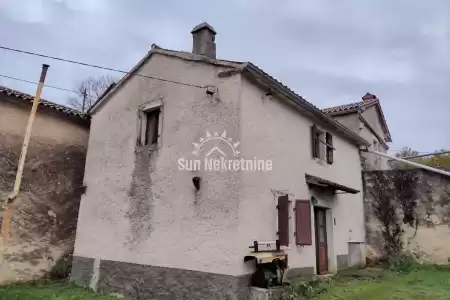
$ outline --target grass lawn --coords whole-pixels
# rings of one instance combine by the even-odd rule
[[[0,286],[0,300],[73,300],[119,300],[115,297],[96,294],[89,290],[69,284],[65,282],[56,282],[54,283],[45,283],[23,284],[19,284],[4,286]]]
[[[347,270],[330,279],[324,286],[318,288],[326,291],[309,299],[318,300],[412,300],[426,299],[439,300],[450,299],[450,268],[429,266],[419,266],[404,274],[382,269]],[[114,297],[93,293],[92,291],[63,282],[20,284],[0,286],[0,300],[118,300]],[[298,296],[285,298],[291,300],[306,299]]]
[[[407,300],[430,299],[437,300],[450,299],[450,268],[439,268],[431,266],[424,266],[411,271],[406,274],[401,274],[385,270],[374,276],[362,276],[358,278],[346,276],[345,274],[336,276],[334,284],[324,293],[312,298],[315,300],[357,300],[361,299],[368,300]]]

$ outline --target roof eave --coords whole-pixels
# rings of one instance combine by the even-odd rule
[[[318,108],[308,102],[300,96],[295,93],[285,86],[280,83],[276,80],[271,77],[260,69],[251,63],[246,63],[244,67],[244,71],[248,71],[254,76],[262,80],[271,88],[273,88],[290,100],[298,107],[302,109],[313,117],[331,126],[339,132],[345,137],[359,146],[368,146],[371,144],[365,140],[343,125],[334,120],[329,116],[324,113]]]
[[[99,97],[96,101],[86,112],[86,114],[91,115],[95,113],[98,109],[100,107],[106,102],[108,98],[117,91],[132,75],[135,72],[150,58],[153,53],[153,50],[158,47],[157,45],[153,44],[151,50],[124,76],[106,93],[102,96],[104,97]]]
[[[390,132],[388,127],[387,122],[385,117],[380,103],[379,100],[376,103],[376,105],[378,109],[381,116],[382,122],[388,138],[387,139],[388,142],[392,142],[392,140]]]
[[[389,148],[389,147],[386,142],[375,130],[363,116],[364,115],[360,114],[358,116],[359,118],[369,129],[378,139],[386,149],[387,151]]]

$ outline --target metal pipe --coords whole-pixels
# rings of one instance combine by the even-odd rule
[[[9,236],[9,230],[12,217],[12,203],[14,199],[18,196],[20,189],[25,161],[27,153],[29,143],[31,135],[32,128],[35,117],[43,88],[46,75],[49,65],[43,63],[40,78],[36,91],[28,121],[27,125],[23,144],[19,160],[14,186],[12,193],[8,197],[7,204],[3,214],[2,226],[1,231],[1,254],[3,254],[3,248]]]
[[[366,150],[366,152],[372,153],[381,156],[395,160],[402,162],[406,164],[410,165],[427,170],[433,172],[441,174],[450,177],[450,172],[428,166],[414,162],[404,159],[389,155],[386,154],[381,152],[370,150]]]

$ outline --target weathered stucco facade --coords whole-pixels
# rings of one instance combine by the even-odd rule
[[[1,283],[39,278],[47,273],[61,256],[68,254],[73,250],[83,174],[85,157],[89,131],[89,121],[76,112],[61,106],[45,102],[54,108],[40,104],[35,119],[23,175],[21,190],[13,205],[13,214],[9,238],[4,245],[4,255],[1,259],[0,278]],[[33,97],[0,86],[0,194],[3,202],[12,191],[18,162]]]
[[[241,219],[245,222],[241,232],[246,235],[246,240],[276,240],[277,216],[276,205],[278,192],[286,192],[291,200],[310,200],[312,195],[318,198],[318,206],[329,208],[327,212],[328,254],[329,270],[334,273],[338,266],[342,267],[347,265],[349,249],[349,242],[364,243],[364,235],[362,194],[332,194],[309,188],[305,181],[305,172],[362,191],[361,167],[358,148],[336,134],[335,143],[334,163],[330,165],[311,157],[311,146],[310,129],[314,122],[277,98],[264,96],[266,92],[244,78],[242,84],[243,91],[241,117],[242,121],[241,148],[244,156],[272,159],[273,172],[244,172],[240,211]],[[292,244],[287,251],[292,272],[316,273],[316,265],[315,240],[311,246],[296,246],[294,235],[295,220],[292,207],[290,238]],[[321,127],[324,131],[330,129]],[[349,214],[355,217],[348,218]]]
[[[367,243],[382,253],[384,252],[385,241],[381,233],[380,221],[374,210],[374,204],[381,189],[392,193],[393,204],[400,215],[398,220],[403,220],[405,213],[405,202],[406,206],[413,209],[411,214],[414,218],[413,226],[402,223],[402,227],[405,231],[402,238],[404,248],[414,254],[419,260],[431,263],[448,264],[450,255],[450,178],[446,176],[421,169],[400,169],[396,170],[364,172],[365,184],[365,202],[364,200],[366,219]],[[404,182],[407,177],[412,183],[412,187],[405,190],[408,184]],[[379,186],[378,182],[383,182],[384,186]],[[395,186],[395,182],[401,182]]]
[[[383,131],[380,125],[380,121],[374,107],[370,107],[361,114],[357,113],[336,116],[332,117],[371,143],[369,149],[387,154],[388,147],[378,138],[384,135]],[[362,152],[362,161],[365,170],[385,170],[390,169],[388,163],[388,159],[369,152]],[[366,119],[370,126],[361,120],[361,117]],[[378,136],[373,132],[375,131],[378,135]]]
[[[363,263],[363,259],[358,254],[364,253],[364,226],[362,194],[334,194],[310,189],[305,181],[305,173],[311,174],[362,191],[361,169],[358,146],[327,125],[318,127],[333,132],[335,152],[332,166],[311,157],[311,127],[314,123],[305,110],[301,113],[295,108],[248,80],[238,63],[211,60],[199,55],[156,49],[150,57],[142,62],[136,72],[145,76],[131,76],[93,111],[84,182],[86,192],[82,198],[78,222],[72,279],[76,283],[129,295],[153,297],[159,299],[245,299],[250,274],[254,272],[253,264],[245,264],[243,260],[254,240],[277,240],[277,196],[288,194],[290,200],[318,198],[317,205],[327,208],[329,269],[334,272],[339,267]],[[179,159],[195,159],[194,151],[208,133],[222,135],[239,144],[237,157],[247,159],[272,160],[271,172],[253,171],[207,171],[202,168],[193,170],[180,169]],[[303,273],[314,273],[316,266],[315,246],[295,246],[293,217],[289,232],[291,243],[287,248],[292,275]],[[149,107],[160,107],[159,139],[156,147],[140,146],[140,111]],[[198,190],[193,183],[193,177],[201,178]],[[151,77],[168,79],[173,82],[162,81]],[[213,92],[209,94],[207,86],[212,87]],[[348,253],[355,249],[352,259]],[[211,153],[201,152],[202,157]]]

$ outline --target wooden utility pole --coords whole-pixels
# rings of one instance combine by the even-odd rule
[[[85,88],[83,92],[82,109],[82,113],[85,113],[85,108],[87,97],[87,89]]]
[[[24,166],[31,134],[33,123],[35,118],[43,87],[49,65],[43,64],[40,77],[33,103],[29,117],[25,133],[24,140],[19,160],[18,165],[14,186],[12,193],[8,196],[8,200],[3,216],[1,232],[2,242],[4,244],[8,238],[10,225],[12,214],[12,203],[17,196],[18,196],[21,184]]]

